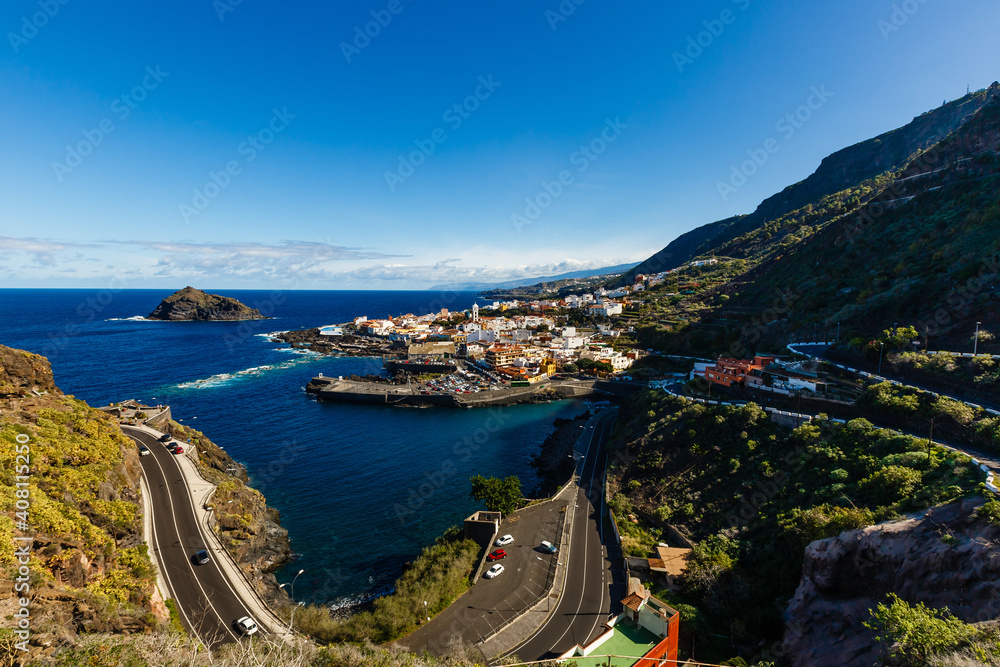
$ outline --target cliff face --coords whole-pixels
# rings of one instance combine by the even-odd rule
[[[23,396],[34,390],[38,392],[49,392],[56,391],[50,364],[45,357],[21,350],[0,346],[0,397]]]
[[[188,286],[163,300],[147,319],[175,321],[227,321],[265,319],[259,310],[251,308],[232,298],[209,294]]]
[[[785,652],[792,667],[866,667],[876,663],[878,656],[872,631],[862,625],[870,619],[869,610],[885,600],[887,593],[894,593],[911,604],[922,602],[932,608],[947,608],[964,622],[980,622],[1000,618],[1000,529],[973,513],[981,501],[968,500],[933,509],[916,517],[847,532],[833,538],[813,542],[806,549],[801,584],[786,610]]]
[[[141,472],[136,448],[109,416],[61,392],[54,383],[47,359],[0,345],[0,505],[8,509],[0,517],[0,616],[7,617],[18,609],[18,597],[32,598],[30,658],[48,655],[62,645],[72,643],[77,632],[141,632],[167,618],[154,585],[155,574],[143,543],[139,483]],[[14,591],[22,554],[15,552],[15,546],[28,546],[29,590]],[[23,514],[14,514],[18,499],[29,504]]]

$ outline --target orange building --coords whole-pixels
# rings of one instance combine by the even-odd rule
[[[704,377],[711,382],[728,387],[734,384],[742,384],[747,376],[755,370],[760,370],[775,362],[776,358],[768,356],[755,356],[752,360],[727,358],[720,358],[714,367],[709,367],[704,370]]]

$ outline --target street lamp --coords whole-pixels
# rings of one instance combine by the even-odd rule
[[[294,598],[294,585],[295,581],[304,571],[304,569],[300,569],[293,579],[290,585],[291,593],[292,608],[291,612],[289,625],[288,632],[291,632],[293,624],[294,618],[294,613],[296,605]],[[286,584],[280,584],[278,588],[282,588],[290,584],[284,583]]]
[[[978,341],[978,333],[981,322],[976,322],[976,328],[974,338],[974,350],[973,354],[975,357],[977,353]]]

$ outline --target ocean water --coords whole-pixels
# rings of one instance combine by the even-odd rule
[[[326,357],[290,350],[270,340],[266,333],[343,322],[363,314],[370,317],[468,308],[475,300],[474,293],[434,292],[266,291],[206,290],[240,299],[275,319],[250,322],[160,322],[144,320],[169,290],[0,290],[0,343],[46,355],[51,360],[58,387],[96,406],[130,398],[170,405],[176,420],[203,431],[246,467],[253,483],[281,513],[281,524],[289,530],[296,559],[276,574],[281,582],[289,581],[300,568],[305,570],[294,586],[298,600],[336,605],[346,604],[387,590],[399,574],[402,564],[479,506],[468,495],[471,475],[519,475],[527,492],[537,481],[529,460],[551,429],[555,417],[572,417],[586,408],[573,401],[482,410],[414,409],[319,403],[303,391],[308,380],[319,373],[330,376],[380,372],[380,360]]]

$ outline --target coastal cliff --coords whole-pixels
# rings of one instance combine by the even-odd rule
[[[0,615],[12,619],[19,610],[19,598],[30,599],[30,636],[23,652],[16,653],[24,663],[48,657],[63,646],[74,643],[78,633],[107,632],[121,634],[144,633],[167,623],[168,612],[154,584],[155,572],[143,541],[139,458],[135,445],[121,432],[113,418],[60,391],[55,384],[48,359],[0,345],[0,455],[5,480],[0,486],[0,503],[9,510],[0,517]],[[29,577],[16,579],[26,558]],[[14,513],[19,501],[28,508]]]
[[[845,532],[838,536],[813,542],[806,548],[801,582],[785,613],[786,629],[784,651],[792,667],[867,667],[877,662],[879,656],[873,631],[862,624],[870,620],[869,611],[892,593],[912,604],[921,602],[934,609],[947,608],[954,616],[968,623],[991,621],[1000,616],[1000,528],[974,513],[981,500],[967,499],[900,520]]]
[[[179,321],[233,321],[266,319],[259,310],[247,306],[235,299],[211,294],[188,286],[164,299],[147,318],[154,320]]]

